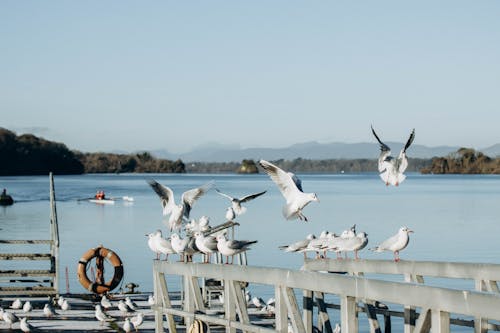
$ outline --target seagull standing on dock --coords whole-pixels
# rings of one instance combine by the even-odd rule
[[[260,159],[259,164],[276,184],[284,197],[286,201],[286,205],[283,208],[283,215],[288,220],[297,218],[304,221],[308,221],[307,217],[303,215],[302,211],[304,207],[312,201],[320,202],[315,193],[304,193],[302,187],[300,179],[290,172],[286,172],[270,162]]]
[[[173,191],[168,187],[161,184],[153,180],[149,180],[148,183],[157,194],[160,197],[163,208],[163,215],[170,215],[168,222],[168,225],[171,232],[174,230],[180,230],[184,218],[189,220],[189,214],[194,203],[213,186],[213,182],[210,182],[197,188],[186,191],[182,194],[181,201],[179,204],[175,204]]]
[[[48,303],[47,302],[44,306],[44,307],[43,311],[46,317],[50,318],[56,315],[58,315],[57,314],[54,308]]]
[[[218,250],[222,255],[226,256],[226,264],[230,263],[229,262],[229,257],[231,257],[231,265],[233,262],[234,255],[248,250],[250,245],[257,243],[257,241],[239,240],[227,240],[225,234],[219,234],[217,237],[217,246]]]
[[[107,295],[103,295],[100,302],[101,305],[104,310],[107,310],[112,307],[112,303],[110,301],[106,296]],[[102,312],[102,309],[101,310]]]
[[[398,233],[379,244],[379,245],[371,250],[376,251],[374,252],[392,251],[394,255],[394,261],[400,261],[399,252],[407,247],[409,240],[409,234],[414,232],[407,227],[401,227],[398,232]]]
[[[4,321],[9,324],[9,328],[12,329],[12,324],[18,322],[19,320],[19,318],[13,313],[5,311],[3,308],[0,308],[0,314]]]
[[[144,315],[142,312],[138,312],[137,315],[131,318],[131,322],[134,328],[137,333],[138,329],[142,324],[144,319]]]
[[[246,212],[246,207],[241,206],[241,204],[252,200],[266,193],[268,191],[265,191],[248,195],[244,196],[245,197],[239,198],[233,197],[220,191],[216,188],[215,187],[216,192],[230,200],[232,205],[231,207],[236,215],[240,215]]]
[[[135,311],[129,307],[123,300],[119,300],[118,304],[118,308],[122,314],[122,316],[124,316],[130,313],[132,313]]]
[[[380,176],[387,186],[390,185],[397,186],[404,181],[406,177],[403,173],[408,168],[408,162],[406,154],[406,150],[410,147],[415,137],[415,130],[413,129],[404,147],[400,152],[397,158],[391,157],[391,151],[390,147],[381,141],[372,126],[371,128],[373,134],[379,143],[381,152],[379,156],[378,163],[378,169],[380,173]]]
[[[32,311],[33,309],[32,305],[30,301],[26,301],[24,305],[23,306],[23,311],[24,313],[28,313]]]
[[[22,301],[18,298],[16,298],[13,302],[10,307],[12,309],[21,309],[23,305]]]
[[[123,325],[123,330],[127,333],[132,332],[133,328],[133,327],[131,323],[129,318],[125,318],[125,321]]]
[[[95,318],[100,321],[101,327],[104,323],[105,322],[110,321],[114,321],[115,319],[111,317],[104,313],[101,307],[101,305],[97,304],[95,306]]]
[[[28,322],[26,317],[22,317],[20,321],[20,327],[21,331],[26,333],[27,332],[33,332],[35,331],[35,327],[34,327]]]

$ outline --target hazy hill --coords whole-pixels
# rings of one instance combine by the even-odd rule
[[[295,144],[284,148],[251,148],[241,149],[230,146],[219,145],[203,146],[203,149],[195,149],[187,153],[179,154],[172,154],[165,150],[155,150],[150,152],[155,156],[159,158],[176,159],[182,159],[185,163],[192,162],[233,162],[240,161],[244,159],[252,159],[256,160],[261,159],[274,160],[279,159],[292,160],[298,158],[319,160],[326,159],[376,159],[379,154],[379,145],[375,143],[341,143],[337,142],[331,143],[306,142],[306,143]],[[411,146],[407,153],[409,157],[418,158],[431,158],[437,156],[445,156],[458,150],[460,147],[447,146],[429,147],[416,144]],[[393,150],[393,155],[397,155],[405,143],[388,142],[387,143]],[[490,153],[490,157],[496,155]],[[500,151],[500,144],[497,150]]]

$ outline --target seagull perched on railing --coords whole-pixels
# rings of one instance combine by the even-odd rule
[[[211,188],[213,187],[213,182],[210,182],[199,187],[186,191],[182,195],[180,204],[175,204],[173,191],[168,187],[160,184],[152,179],[147,182],[157,194],[160,197],[163,208],[163,215],[170,215],[168,222],[168,224],[170,231],[176,230],[180,230],[184,218],[189,220],[189,215],[192,207],[196,200],[197,200]]]
[[[265,191],[253,194],[247,195],[241,198],[239,198],[233,197],[220,191],[216,188],[215,187],[216,192],[230,200],[232,205],[231,207],[236,215],[240,215],[246,212],[246,207],[241,206],[241,204],[247,202],[256,198],[266,193],[268,191]]]
[[[378,163],[378,169],[380,173],[380,176],[387,186],[390,185],[398,186],[402,182],[405,180],[406,176],[403,174],[408,166],[408,162],[406,154],[406,150],[410,147],[415,137],[415,130],[413,129],[404,147],[397,158],[392,157],[390,147],[381,141],[375,132],[372,126],[371,128],[373,134],[379,143],[381,152],[379,156]]]
[[[217,243],[218,243],[215,237],[213,236],[204,236],[202,232],[201,231],[197,231],[194,235],[195,239],[195,244],[199,251],[206,255],[206,258],[205,263],[209,263],[211,254],[216,252],[218,251],[217,247]]]
[[[220,253],[226,257],[226,264],[230,263],[229,262],[229,257],[231,257],[231,263],[233,263],[233,257],[234,255],[248,250],[250,245],[257,243],[257,241],[239,240],[227,240],[225,234],[219,234],[217,237],[217,248]]]
[[[304,221],[309,221],[302,213],[303,208],[312,201],[319,201],[319,200],[315,193],[304,193],[302,187],[300,179],[290,172],[286,172],[270,162],[260,159],[259,164],[270,177],[274,181],[285,198],[286,204],[283,208],[283,214],[286,219],[292,219],[297,218]]]
[[[394,255],[394,261],[400,261],[399,252],[405,248],[406,248],[409,242],[409,234],[414,232],[407,227],[401,227],[398,232],[398,233],[379,244],[379,245],[371,250],[376,251],[374,252],[392,251]]]

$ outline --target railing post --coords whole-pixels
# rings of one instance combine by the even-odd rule
[[[340,295],[341,305],[341,333],[358,333],[358,323],[356,309],[356,298],[350,296]]]
[[[304,290],[303,293],[303,320],[305,327],[305,329],[306,333],[312,333],[313,324],[312,320],[313,316],[313,292],[309,290]]]
[[[233,289],[235,289],[231,287],[233,281],[229,280],[224,280],[224,301],[225,319],[229,321],[235,321],[236,319],[236,308],[234,303],[235,297],[235,295],[233,295]],[[226,327],[226,333],[236,333],[236,329],[232,327],[228,324]]]
[[[275,319],[276,331],[282,333],[286,333],[288,330],[288,313],[284,297],[284,294],[282,289],[279,285],[275,285]]]
[[[450,331],[450,314],[447,312],[441,311],[437,309],[432,309],[431,312],[431,331],[434,333],[449,333]]]
[[[485,319],[481,317],[475,317],[474,320],[474,332],[477,333],[483,333],[487,332],[487,326],[488,322],[487,319]],[[486,290],[486,286],[485,281],[481,280],[475,280],[475,289],[478,291],[484,291]]]

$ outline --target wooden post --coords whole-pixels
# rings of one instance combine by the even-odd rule
[[[305,328],[304,323],[300,315],[300,311],[297,302],[294,292],[293,288],[285,287],[287,286],[283,286],[279,289],[281,289],[281,293],[284,301],[285,301],[291,321],[293,327],[294,333],[305,333],[306,329]],[[281,319],[282,321],[286,321],[286,317]]]
[[[410,306],[405,304],[404,309],[404,333],[413,333],[414,327],[415,329],[415,324],[416,316],[415,307]],[[415,282],[424,284],[423,283],[423,277],[419,275],[415,275],[406,273],[405,276],[405,282],[411,283],[415,283]]]
[[[312,333],[313,324],[312,320],[313,316],[313,292],[309,290],[304,290],[303,293],[303,320],[305,328],[306,333]]]
[[[153,274],[154,291],[155,303],[154,309],[155,317],[155,333],[163,333],[163,307],[172,308],[164,273],[158,272],[158,269],[156,265],[154,265]],[[167,321],[169,329],[169,333],[177,333],[176,326],[173,315],[167,313]]]
[[[314,292],[314,295],[317,303],[318,309],[318,322],[317,326],[320,332],[332,333],[332,329],[330,321],[324,300],[324,294],[319,292]]]
[[[282,333],[286,333],[288,330],[288,313],[283,291],[280,285],[276,285],[275,288],[275,327],[277,332]]]
[[[236,320],[236,313],[234,301],[235,299],[235,295],[233,295],[234,289],[231,285],[233,281],[229,280],[224,280],[224,303],[225,315],[225,319],[229,321],[233,321]],[[236,329],[228,325],[226,327],[226,333],[236,333]]]
[[[356,307],[356,301],[355,297],[340,295],[341,305],[341,333],[358,333],[358,325]]]
[[[431,328],[433,333],[449,333],[450,331],[450,314],[447,312],[442,311],[434,309],[432,309],[431,312]]]
[[[49,173],[50,187],[50,221],[51,245],[51,254],[53,258],[51,262],[51,271],[55,271],[55,276],[53,279],[53,286],[57,295],[59,295],[59,235],[57,215],[56,202],[54,181],[52,172]]]
[[[480,317],[475,317],[474,320],[474,332],[477,333],[486,333],[487,331],[487,326],[488,322],[487,319]],[[478,291],[486,291],[486,281],[480,280],[475,280],[475,289]]]

